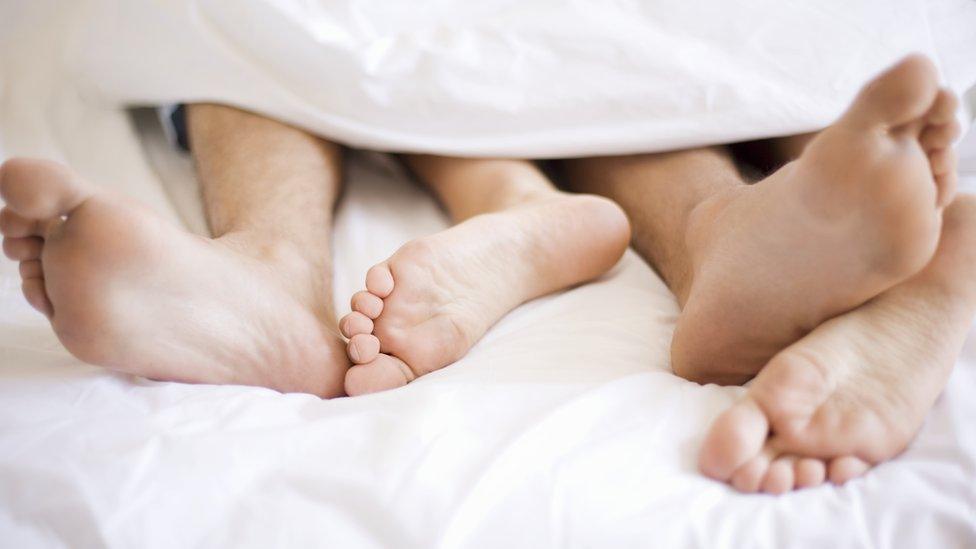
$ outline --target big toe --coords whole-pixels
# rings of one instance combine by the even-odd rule
[[[716,419],[711,426],[703,444],[699,458],[699,468],[705,475],[718,480],[728,480],[735,471],[761,452],[769,431],[768,419],[752,397],[746,396],[740,400]]]
[[[405,363],[390,355],[380,354],[371,363],[355,365],[347,371],[345,379],[345,390],[348,395],[355,396],[383,391],[401,387],[412,381],[415,377]]]
[[[899,126],[923,116],[932,106],[938,92],[938,75],[936,67],[928,58],[920,54],[913,54],[903,59],[870,81],[860,92],[856,100],[845,115],[846,120],[861,126],[874,127],[881,126],[890,127]]]
[[[91,194],[89,187],[76,175],[64,165],[49,160],[22,158],[15,158],[7,161],[0,167],[0,195],[11,210],[23,218],[30,219],[47,219],[66,214],[73,209]]]

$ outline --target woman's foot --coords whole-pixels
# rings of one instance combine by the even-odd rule
[[[520,304],[537,297],[592,279],[612,267],[627,248],[630,234],[627,219],[619,207],[605,199],[582,195],[569,196],[555,191],[499,212],[479,215],[442,232],[406,243],[388,260],[368,270],[365,290],[352,296],[352,312],[339,322],[343,333],[349,338],[348,355],[356,365],[347,373],[345,387],[348,394],[355,395],[399,387],[420,376],[443,367],[462,357],[501,317]]]
[[[926,58],[912,55],[867,84],[844,116],[809,142],[801,157],[755,185],[734,187],[702,203],[693,213],[686,238],[694,269],[688,299],[678,323],[672,345],[672,363],[676,373],[692,381],[740,384],[755,375],[772,356],[830,318],[852,309],[917,273],[931,258],[937,244],[943,208],[951,199],[955,186],[955,157],[950,144],[960,131],[954,117],[957,102],[950,92],[938,89],[936,70]]]
[[[818,485],[826,479],[839,484],[900,453],[913,438],[944,385],[962,345],[976,307],[976,197],[960,197],[946,210],[941,242],[933,261],[919,274],[859,308],[827,322],[774,357],[753,382],[745,396],[715,420],[700,452],[700,468],[707,476],[729,482],[740,491],[781,493],[792,489]]]
[[[286,242],[266,242],[258,235],[238,233],[211,240],[198,237],[168,224],[141,205],[90,187],[62,165],[43,160],[13,159],[0,166],[0,193],[7,205],[0,213],[4,252],[20,263],[24,295],[35,308],[47,315],[56,334],[71,354],[87,362],[159,380],[256,385],[287,392],[306,392],[328,397],[342,395],[342,381],[348,366],[341,340],[330,325],[321,274],[304,257],[308,252]]]

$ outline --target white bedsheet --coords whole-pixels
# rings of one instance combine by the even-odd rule
[[[462,361],[399,390],[360,398],[325,401],[306,395],[282,395],[261,388],[199,386],[147,381],[80,364],[62,350],[43,319],[21,299],[14,263],[0,260],[0,547],[32,547],[527,547],[976,547],[976,429],[976,339],[971,337],[945,392],[907,453],[841,488],[827,486],[780,497],[744,496],[696,474],[694,460],[705,428],[742,390],[686,383],[669,373],[667,347],[677,308],[666,288],[644,263],[631,252],[601,281],[524,305],[503,320]],[[137,132],[115,102],[95,102],[33,64],[52,46],[44,41],[29,44],[31,52],[15,59],[1,37],[0,155],[35,154],[66,161],[91,178],[146,201],[174,221],[200,227],[187,166],[153,131]],[[336,298],[340,307],[359,286],[366,268],[409,238],[443,228],[444,220],[431,200],[375,155],[354,156],[336,226]]]
[[[306,395],[281,395],[265,389],[152,382],[80,364],[62,350],[44,321],[20,297],[14,263],[0,261],[0,546],[9,547],[354,547],[785,547],[972,547],[976,542],[973,487],[976,476],[976,340],[972,339],[918,439],[904,455],[840,489],[828,486],[780,497],[740,495],[695,473],[694,460],[704,428],[742,389],[697,386],[669,374],[667,346],[677,309],[665,286],[631,252],[600,282],[530,303],[510,314],[461,362],[398,390],[366,397],[325,401]],[[433,202],[375,157],[358,155],[351,162],[348,193],[337,215],[336,298],[341,305],[357,287],[366,268],[408,239],[445,226]],[[142,137],[176,204],[192,187],[187,159],[178,157],[158,132]],[[114,123],[64,147],[123,152],[141,163],[136,138],[115,114]],[[148,172],[118,171],[113,180],[134,195],[149,196],[160,190]]]
[[[427,0],[420,2],[365,0],[74,0],[46,18],[42,24],[61,26],[68,45],[64,60],[74,86],[87,97],[114,103],[162,104],[197,99],[217,99],[271,115],[354,145],[384,150],[414,150],[486,155],[549,157],[602,153],[642,152],[798,133],[821,128],[839,115],[865,80],[910,51],[924,52],[937,61],[946,84],[959,93],[976,84],[976,6],[971,0],[822,0],[798,3],[772,0],[689,2],[685,0],[594,2],[547,0]]]

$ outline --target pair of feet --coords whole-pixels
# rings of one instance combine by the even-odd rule
[[[196,236],[163,221],[139,203],[92,187],[60,164],[44,160],[12,159],[0,166],[0,192],[6,204],[0,214],[4,254],[19,262],[23,293],[30,305],[47,316],[65,348],[83,361],[158,380],[264,386],[284,392],[305,392],[327,397],[358,395],[397,387],[461,358],[499,318],[525,301],[595,278],[613,266],[627,248],[630,234],[627,218],[616,204],[603,198],[550,191],[535,194],[519,205],[475,217],[445,231],[410,242],[366,274],[366,290],[352,296],[352,312],[338,324],[349,342],[343,342],[319,281],[326,277],[308,254],[319,253],[257,232],[239,231],[211,239]]]
[[[742,490],[778,492],[831,480],[840,483],[900,451],[914,434],[944,383],[969,322],[970,307],[956,295],[959,281],[976,273],[971,252],[976,206],[960,199],[947,212],[941,239],[942,211],[953,195],[954,99],[938,89],[930,65],[912,58],[869,84],[846,115],[811,143],[801,158],[759,183],[703,202],[687,233],[695,274],[672,350],[676,372],[691,379],[742,381],[760,372],[744,398],[716,420],[701,451],[701,470]],[[315,272],[302,249],[244,232],[204,240],[164,223],[137,204],[92,188],[59,164],[17,158],[0,167],[0,190],[7,205],[0,215],[5,254],[21,263],[24,295],[50,322],[67,349],[84,361],[152,378],[193,382],[249,384],[322,395],[357,394],[399,386],[458,359],[502,316],[523,301],[596,277],[616,261],[628,241],[627,221],[616,206],[602,199],[553,192],[516,207],[476,217],[446,231],[410,243],[366,275],[366,290],[352,297],[353,312],[339,322],[347,343],[340,340],[324,305],[316,301]]]

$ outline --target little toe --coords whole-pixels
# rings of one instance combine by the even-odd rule
[[[795,479],[795,484],[797,488],[807,488],[821,485],[825,481],[826,475],[826,466],[823,461],[813,458],[803,458],[796,460],[794,469]]]
[[[43,279],[37,278],[31,278],[22,280],[22,291],[29,304],[35,309],[49,318],[53,315],[53,307],[46,293]]]
[[[373,330],[373,321],[365,315],[359,312],[353,312],[348,314],[341,319],[339,323],[339,327],[342,334],[348,338],[361,334],[370,334]]]
[[[845,456],[832,459],[827,468],[827,476],[832,484],[842,485],[851,479],[862,475],[870,468],[869,464],[858,458],[853,456]]]
[[[36,260],[31,260],[21,261],[19,265],[19,272],[22,279],[43,278],[43,271],[41,261],[34,259]]]
[[[8,237],[21,238],[31,236],[39,236],[41,233],[40,221],[27,218],[20,215],[8,208],[3,208],[0,212],[0,234]]]
[[[3,251],[8,258],[18,261],[23,261],[36,259],[40,257],[43,244],[43,238],[35,237],[12,238],[8,237],[3,239]]]
[[[762,482],[761,487],[763,492],[776,495],[782,494],[793,489],[794,481],[794,458],[787,456],[783,456],[774,460],[770,465]]]
[[[394,280],[391,272],[387,264],[382,264],[376,265],[369,269],[366,276],[366,286],[370,293],[380,298],[384,298],[390,295],[394,288]]]
[[[718,480],[727,480],[736,470],[761,451],[767,437],[769,429],[768,420],[753,398],[746,396],[737,402],[714,421],[707,434],[699,456],[699,468],[705,475]]]
[[[384,305],[383,300],[379,297],[368,291],[360,291],[353,295],[351,299],[351,307],[353,311],[356,311],[371,319],[375,319],[379,317],[382,312]]]
[[[361,364],[370,362],[376,359],[380,349],[380,341],[376,336],[369,334],[357,334],[351,338],[347,345],[347,353],[351,361],[356,364]]]
[[[416,378],[403,361],[389,355],[379,354],[372,363],[355,365],[347,371],[345,379],[345,390],[348,395],[354,396],[377,392],[402,387]]]
[[[738,491],[744,493],[754,493],[758,491],[770,465],[771,457],[768,452],[763,452],[748,461],[734,472],[730,480],[730,484]]]

